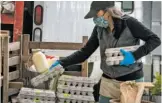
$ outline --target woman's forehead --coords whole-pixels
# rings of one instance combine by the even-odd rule
[[[101,16],[105,13],[104,12],[103,10],[99,10],[97,13],[97,16]]]

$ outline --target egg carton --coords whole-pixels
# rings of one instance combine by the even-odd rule
[[[59,93],[65,93],[75,95],[75,94],[78,95],[82,95],[87,96],[85,95],[92,96],[93,96],[93,88],[87,87],[79,87],[64,85],[58,85],[57,90]]]
[[[50,79],[51,78],[56,77],[54,76],[59,75],[63,73],[64,71],[63,67],[60,65],[57,66],[50,71],[45,72],[31,79],[31,84],[35,87],[44,82]]]
[[[62,101],[58,101],[57,103],[94,103],[96,102],[88,101],[76,100],[72,100],[66,99]]]
[[[90,83],[79,81],[68,81],[60,80],[59,79],[58,84],[71,86],[86,87],[94,87],[95,83]]]
[[[95,101],[93,96],[86,96],[78,95],[74,95],[63,93],[58,93],[57,96],[59,100],[58,103],[95,103]]]
[[[18,103],[57,103],[54,101],[47,101],[37,100],[25,99],[20,99],[19,98]]]
[[[74,76],[62,75],[59,79],[58,84],[63,85],[73,86],[84,87],[92,87],[98,82],[96,81],[98,80],[87,77],[80,77]]]
[[[119,65],[120,63],[124,58],[123,56],[118,56],[114,57],[108,57],[106,60],[107,65]]]
[[[46,90],[37,89],[27,88],[23,88],[25,87],[21,88],[21,89],[18,96],[19,99],[28,99],[33,100],[37,99],[41,101],[55,101],[56,95],[55,97],[55,92],[54,91]]]
[[[106,60],[107,65],[119,65],[120,63],[124,58],[124,56],[119,56],[115,57],[108,57]],[[135,62],[141,62],[141,59],[140,59]]]
[[[129,46],[125,47],[113,48],[106,49],[105,53],[107,57],[111,57],[122,56],[122,52],[121,54],[120,49],[123,49],[127,51],[134,51],[138,49],[139,47],[139,45],[135,45],[137,46]]]

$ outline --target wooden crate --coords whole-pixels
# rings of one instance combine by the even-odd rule
[[[72,43],[66,42],[68,43],[64,42],[65,43],[61,42],[38,42],[30,41],[29,38],[30,38],[28,34],[27,35],[23,35],[23,54],[22,58],[23,62],[27,62],[29,57],[30,57],[31,54],[29,52],[30,49],[46,49],[61,50],[78,50],[82,48],[88,40],[88,37],[83,36],[83,42],[81,43]],[[87,60],[82,63],[82,68],[81,72],[78,72],[70,71],[64,72],[67,74],[81,76],[87,77],[88,75],[88,62]]]
[[[21,50],[21,41],[10,43],[9,42],[9,31],[5,31],[1,30],[0,33],[0,46],[1,44],[0,52],[1,58],[0,56],[0,61],[2,65],[0,65],[1,73],[2,74],[4,75],[1,75],[1,81],[0,79],[1,83],[2,81],[4,82],[0,84],[3,86],[3,103],[8,103],[8,95],[13,93],[11,93],[9,92],[9,88],[17,88],[17,89],[22,87],[23,84],[20,82],[11,82],[9,81],[14,80],[20,78],[22,73],[21,72],[22,66],[21,53],[22,55]],[[11,72],[10,71],[9,73],[11,65],[12,66],[17,66],[16,70],[15,70]],[[12,54],[8,53],[11,52],[12,52]]]

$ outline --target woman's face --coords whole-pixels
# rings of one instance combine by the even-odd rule
[[[94,23],[99,26],[102,27],[107,28],[109,26],[109,22],[112,20],[108,17],[110,17],[109,13],[103,10],[99,10],[96,15],[97,16],[93,18]]]

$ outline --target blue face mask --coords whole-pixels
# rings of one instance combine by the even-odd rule
[[[99,26],[102,27],[107,28],[108,26],[108,21],[105,20],[103,16],[95,18],[93,18],[94,23]]]

